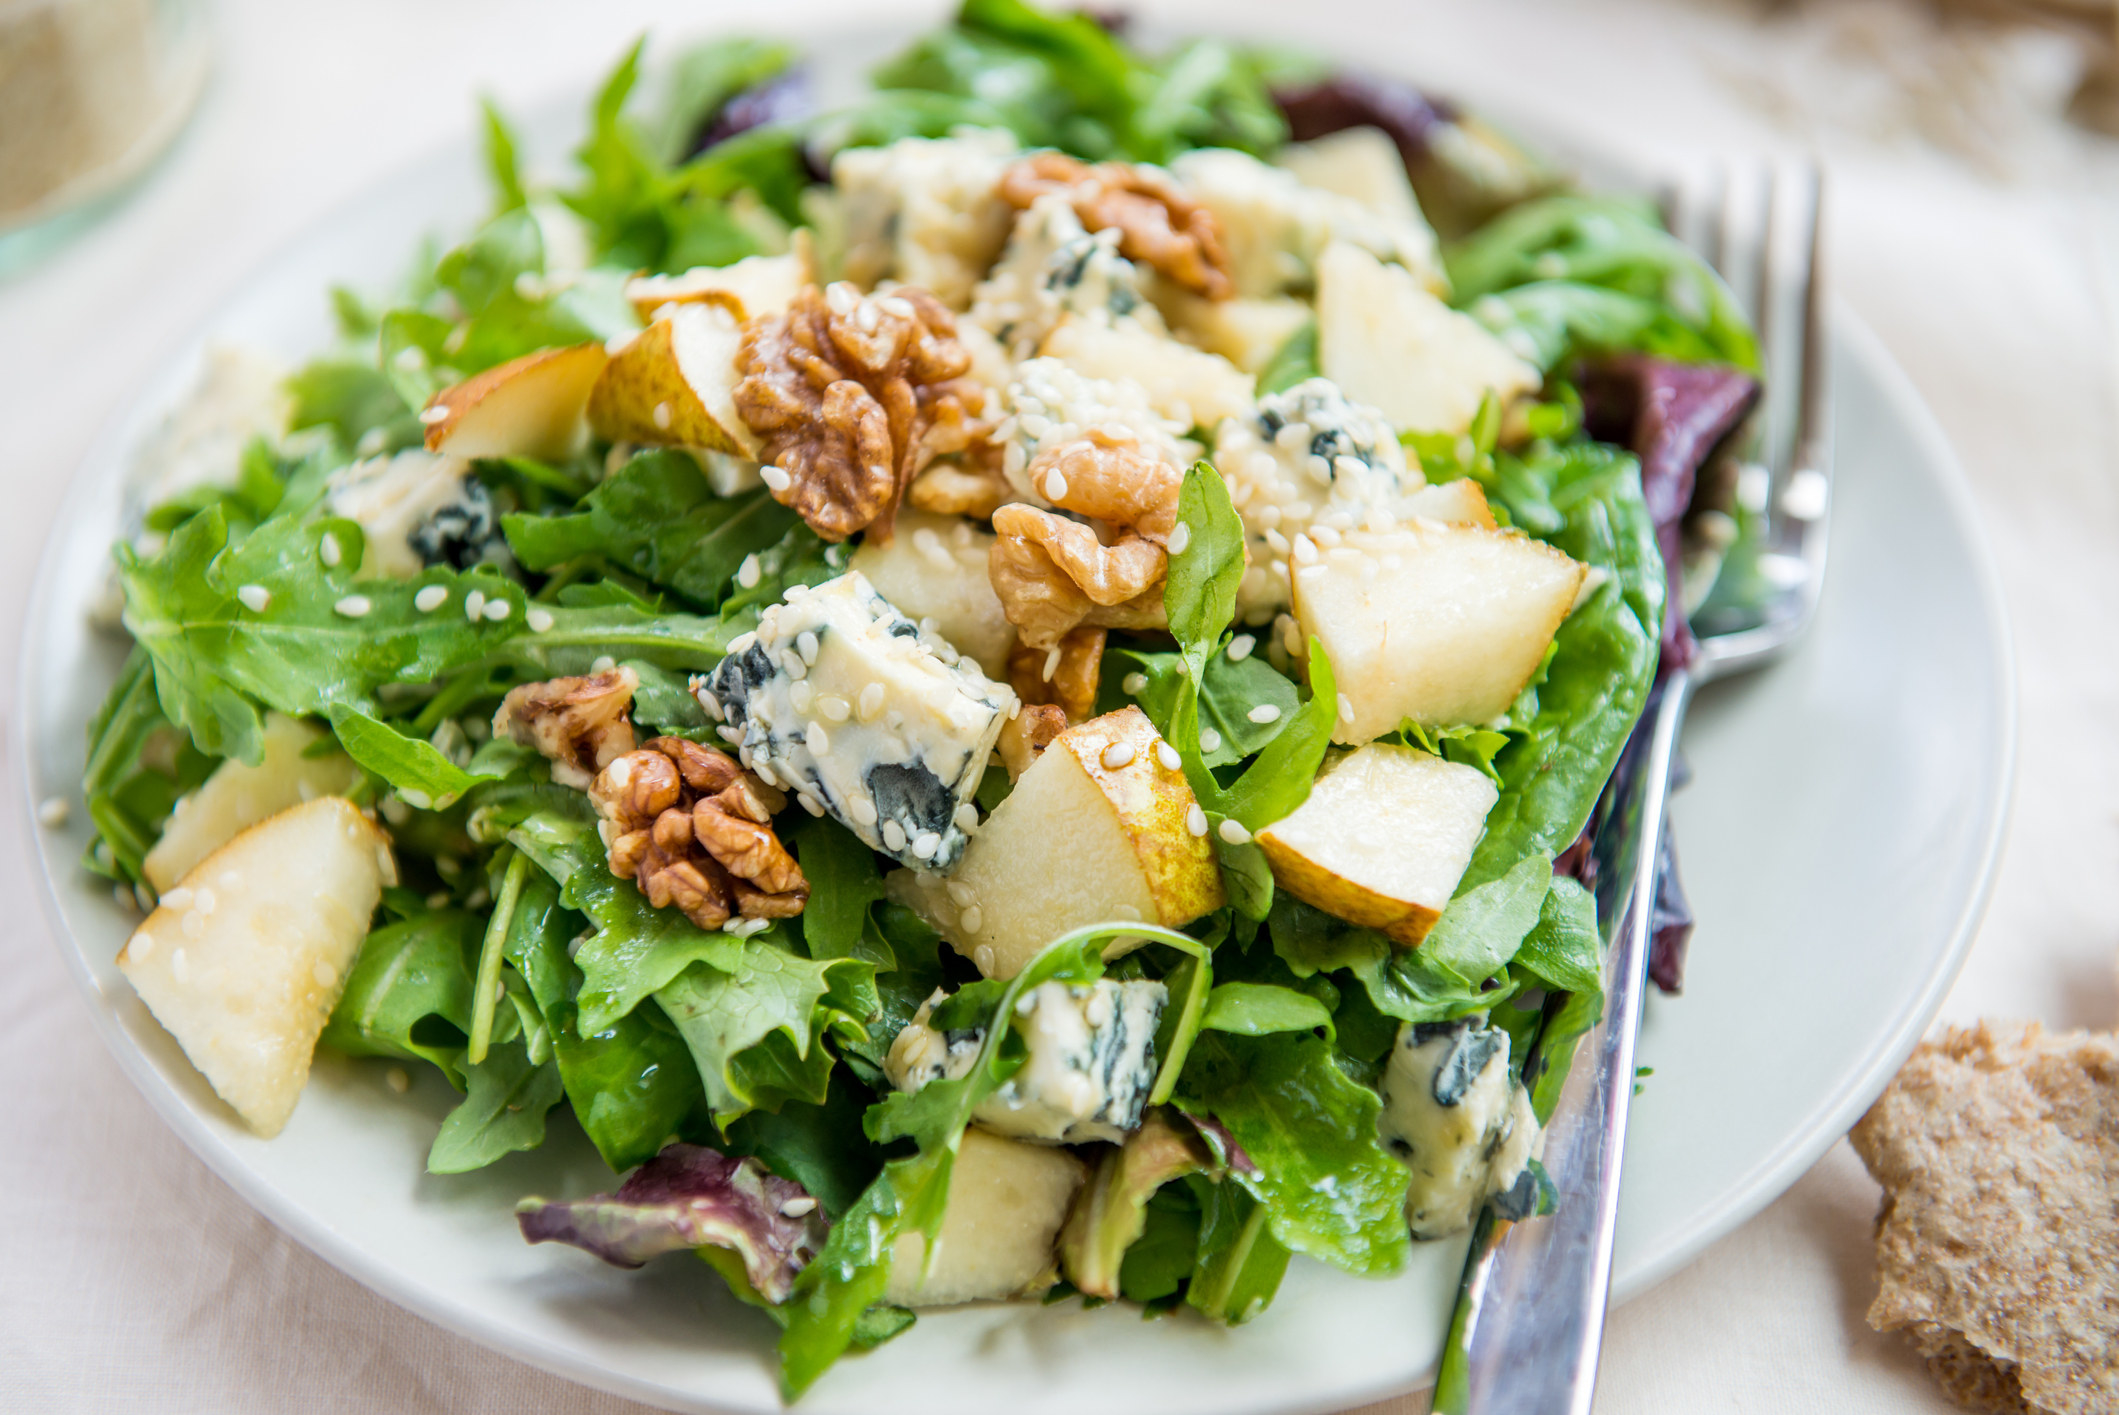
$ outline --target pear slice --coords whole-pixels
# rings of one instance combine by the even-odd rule
[[[1289,144],[1273,157],[1274,164],[1291,172],[1307,186],[1348,197],[1386,218],[1419,228],[1427,225],[1395,141],[1378,127],[1356,126],[1306,142]]]
[[[1265,368],[1288,340],[1314,319],[1309,302],[1289,296],[1239,297],[1214,302],[1164,280],[1158,280],[1150,295],[1171,327],[1200,348],[1223,357],[1248,374],[1255,375]]]
[[[1342,700],[1334,741],[1356,745],[1393,730],[1407,719],[1434,726],[1487,723],[1505,713],[1541,662],[1552,637],[1573,606],[1587,569],[1551,546],[1512,531],[1416,520],[1389,531],[1351,532],[1295,570],[1292,581],[1293,612],[1305,635],[1317,636],[1330,656]]]
[[[1397,508],[1402,516],[1493,529],[1496,522],[1479,482],[1467,476],[1448,482],[1426,486],[1404,499]]]
[[[274,712],[266,714],[261,761],[253,766],[234,759],[225,760],[197,790],[178,800],[160,839],[144,858],[143,874],[158,893],[169,889],[201,861],[245,829],[288,808],[324,796],[348,792],[361,775],[351,760],[338,750],[310,757],[310,750],[326,739],[326,733],[314,724]]]
[[[602,343],[586,343],[568,347],[543,349],[486,370],[433,396],[421,418],[426,425],[425,444],[429,451],[466,459],[520,456],[555,462],[578,454],[586,445],[589,429],[584,414],[591,391],[609,360]]]
[[[1007,660],[1015,635],[989,576],[990,550],[997,537],[966,518],[905,508],[898,511],[893,539],[886,545],[865,538],[847,566],[862,573],[887,602],[913,621],[934,620],[933,629],[958,650],[976,661],[988,676],[998,682],[1007,682]]]
[[[397,881],[388,837],[347,800],[333,795],[299,805],[249,827],[190,870],[128,941],[115,960],[149,1009],[225,1101],[262,1137],[277,1135],[290,1116],[306,1081],[315,1045],[365,938],[383,886]]]
[[[1048,942],[1073,928],[1114,920],[1139,920],[1178,928],[1226,902],[1210,840],[1191,829],[1197,802],[1180,769],[1163,764],[1161,739],[1140,709],[1130,706],[1062,731],[1039,756],[974,836],[948,880],[899,870],[888,878],[892,897],[918,910],[988,977],[1011,978]]]
[[[1319,261],[1317,301],[1320,369],[1352,400],[1374,406],[1401,431],[1464,433],[1489,393],[1503,405],[1540,387],[1542,376],[1472,318],[1454,310],[1423,288],[1411,273],[1342,241],[1328,246]]]
[[[916,1231],[900,1235],[893,1250],[891,1274],[883,1300],[900,1306],[933,1307],[1034,1295],[1050,1287],[1057,1276],[1056,1237],[1087,1171],[1084,1163],[1067,1150],[1001,1138],[974,1126],[965,1131],[952,1166],[945,1218],[935,1241],[933,1263],[923,1277],[920,1270],[927,1251],[924,1235]]]
[[[606,440],[703,448],[759,460],[759,442],[737,413],[734,397],[743,332],[728,309],[715,303],[680,303],[652,323],[611,357],[588,397],[588,420],[595,431]]]
[[[628,280],[623,293],[643,321],[650,320],[667,304],[712,303],[728,309],[739,324],[752,318],[784,312],[802,288],[813,280],[807,260],[797,251],[784,254],[749,256],[723,267],[697,267],[677,275],[649,275]]]
[[[1397,944],[1418,945],[1453,896],[1499,793],[1484,772],[1407,747],[1374,741],[1328,766],[1301,808],[1256,835],[1280,887],[1301,900],[1355,924],[1382,931]]]
[[[1058,358],[1084,377],[1110,380],[1131,379],[1146,390],[1151,407],[1182,426],[1214,427],[1225,417],[1249,417],[1254,411],[1255,380],[1221,355],[1183,345],[1134,321],[1106,324],[1071,316],[1047,335],[1039,350],[1040,356]]]

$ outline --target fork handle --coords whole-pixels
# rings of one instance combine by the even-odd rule
[[[1546,1133],[1543,1161],[1560,1195],[1556,1212],[1514,1225],[1483,1212],[1476,1228],[1434,1395],[1436,1415],[1590,1415],[1608,1301],[1619,1186],[1651,936],[1657,863],[1674,752],[1693,683],[1682,669],[1665,679],[1645,760],[1625,796],[1637,805],[1630,861],[1622,861],[1622,889],[1610,906],[1621,918],[1607,967],[1605,1016],[1587,1038],[1588,1065],[1575,1065]]]

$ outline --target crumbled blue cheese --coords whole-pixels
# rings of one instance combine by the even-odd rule
[[[1011,688],[987,679],[976,663],[893,608],[857,570],[815,587],[796,586],[761,615],[757,630],[736,640],[699,695],[703,707],[724,719],[722,736],[737,746],[744,766],[840,820],[869,846],[919,870],[945,874],[959,859],[977,815],[971,802],[994,746],[1016,700]]]
[[[465,461],[413,449],[354,462],[331,476],[326,499],[330,512],[361,524],[366,548],[358,574],[362,577],[415,578],[423,568],[440,564],[463,570],[481,563],[508,564],[508,551],[490,495]]]
[[[1142,452],[1180,466],[1189,465],[1200,454],[1199,444],[1184,437],[1185,427],[1155,411],[1146,388],[1131,378],[1104,379],[1088,377],[1057,358],[1036,358],[1019,363],[1003,397],[1004,414],[990,438],[1002,448],[1002,472],[1017,500],[1040,506],[1050,505],[1029,479],[1027,467],[1042,450],[1086,436],[1092,428],[1130,434]]]
[[[1047,192],[1017,216],[1005,252],[986,279],[976,289],[969,319],[986,330],[1016,359],[1032,357],[1045,336],[1069,315],[1107,323],[1128,318],[1159,332],[1164,328],[1159,312],[1143,297],[1140,271],[1118,248],[1122,233],[1115,227],[1092,233],[1080,221],[1067,191]]]
[[[1315,285],[1317,260],[1327,245],[1339,240],[1354,245],[1383,261],[1404,265],[1424,286],[1439,293],[1446,288],[1435,235],[1418,213],[1390,215],[1354,198],[1304,184],[1295,174],[1231,149],[1200,149],[1180,155],[1171,165],[1172,175],[1219,221],[1238,296],[1255,298],[1308,289]]]
[[[1379,1139],[1411,1172],[1406,1214],[1415,1239],[1439,1238],[1464,1230],[1488,1196],[1512,1193],[1523,1177],[1541,1134],[1526,1093],[1511,1076],[1509,1034],[1470,1018],[1439,1024],[1408,1024],[1401,1028],[1383,1075]]]
[[[1028,1049],[1022,1068],[975,1109],[973,1120],[997,1133],[1018,1138],[1074,1144],[1098,1140],[1117,1142],[1138,1126],[1157,1072],[1152,1040],[1168,995],[1162,982],[1142,980],[1122,982],[1105,979],[1085,986],[1048,982],[1027,991],[1016,1003],[1013,1024]],[[901,1091],[916,1092],[934,1080],[959,1078],[971,1069],[986,1034],[978,1028],[938,1032],[927,1024],[932,1011],[947,994],[937,991],[896,1038],[884,1064],[887,1077]]]
[[[1214,461],[1225,477],[1249,538],[1249,566],[1239,594],[1239,614],[1248,622],[1261,622],[1289,604],[1288,560],[1294,538],[1323,524],[1342,531],[1401,516],[1403,498],[1424,484],[1418,469],[1409,467],[1394,429],[1375,409],[1349,400],[1336,385],[1320,376],[1258,399],[1255,417],[1224,420],[1217,431]]]
[[[964,310],[980,277],[1002,249],[1013,218],[1013,208],[999,195],[999,181],[1019,150],[1015,138],[1002,130],[965,129],[945,139],[905,138],[885,146],[844,148],[832,160],[832,186],[844,232],[844,277],[868,290],[885,278],[924,287],[953,309]]]

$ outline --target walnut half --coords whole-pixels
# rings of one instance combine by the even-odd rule
[[[974,411],[983,404],[983,390],[965,377],[972,366],[949,311],[929,291],[904,286],[878,297],[863,296],[850,283],[838,282],[825,289],[805,287],[783,314],[755,319],[745,326],[734,398],[738,415],[761,439],[766,481],[776,499],[797,511],[820,536],[837,542],[865,529],[887,542],[899,500],[914,477],[937,455],[962,451],[984,433]]]
[[[1040,152],[1013,165],[1003,177],[1000,192],[1015,208],[1026,209],[1047,192],[1067,191],[1079,221],[1091,232],[1115,228],[1120,232],[1120,252],[1129,258],[1153,266],[1180,287],[1211,300],[1226,300],[1235,293],[1231,267],[1216,218],[1159,170],[1113,162],[1091,166],[1060,152]]]
[[[559,784],[586,790],[594,774],[634,747],[635,735],[627,713],[639,681],[632,668],[616,667],[593,675],[565,677],[518,686],[506,695],[492,722],[493,733],[536,748],[552,762],[552,779]]]
[[[809,895],[806,877],[773,832],[770,817],[787,803],[784,794],[752,777],[727,755],[681,738],[659,737],[608,764],[589,787],[589,795],[605,822],[609,865],[615,875],[634,880],[654,908],[675,907],[701,929],[719,928],[737,913],[750,918],[790,917],[801,912]]]

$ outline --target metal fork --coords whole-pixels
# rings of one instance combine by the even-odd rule
[[[1604,1019],[1588,1036],[1547,1131],[1543,1159],[1560,1196],[1556,1213],[1515,1225],[1485,1212],[1478,1222],[1436,1384],[1437,1415],[1590,1415],[1608,1303],[1620,1176],[1649,953],[1658,857],[1674,756],[1686,706],[1698,685],[1768,662],[1796,639],[1814,614],[1824,570],[1831,487],[1830,410],[1818,274],[1822,178],[1813,163],[1703,169],[1674,185],[1664,204],[1673,231],[1715,266],[1760,330],[1765,394],[1744,433],[1737,497],[1762,523],[1753,565],[1724,565],[1723,573],[1749,574],[1755,591],[1736,604],[1709,602],[1692,620],[1700,645],[1690,668],[1668,672],[1609,789],[1594,844],[1598,865],[1600,922],[1610,943]]]

